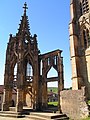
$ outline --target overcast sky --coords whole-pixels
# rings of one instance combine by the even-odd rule
[[[71,67],[70,60],[69,41],[69,32],[68,27],[70,19],[69,0],[63,0],[65,1],[59,0],[0,0],[0,84],[3,84],[4,80],[4,71],[5,57],[7,44],[9,40],[9,35],[11,32],[14,36],[16,34],[18,29],[21,17],[23,14],[23,8],[22,8],[24,3],[27,2],[28,7],[27,14],[29,19],[30,27],[30,31],[32,35],[35,34],[37,34],[38,44],[41,54],[58,49],[63,50],[62,56],[64,59],[64,75],[65,87],[70,87],[71,85]]]

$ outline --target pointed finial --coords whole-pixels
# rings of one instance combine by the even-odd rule
[[[24,7],[24,13],[26,13],[26,9],[28,9],[27,4],[25,1],[24,5],[23,9]]]

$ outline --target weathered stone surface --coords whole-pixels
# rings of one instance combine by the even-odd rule
[[[70,9],[70,14],[71,12],[70,16],[71,16],[69,27],[70,39],[70,53],[71,57],[70,61],[71,59],[72,75],[72,89],[75,90],[81,89],[82,86],[86,86],[87,91],[87,95],[90,100],[90,0],[81,0],[75,1],[77,0],[71,0]]]
[[[80,120],[80,119],[88,117],[89,113],[87,102],[85,91],[85,89],[83,88],[80,90],[65,90],[61,92],[60,93],[60,100],[61,108],[62,112],[72,119],[76,120]]]

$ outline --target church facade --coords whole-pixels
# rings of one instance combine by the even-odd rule
[[[71,18],[69,26],[70,38],[70,50],[71,58],[72,74],[72,89],[75,90],[81,89],[81,87],[86,86],[87,92],[88,92],[88,96],[90,99],[89,95],[90,97],[90,0],[71,0],[70,7]]]
[[[53,81],[57,81],[58,83],[58,103],[60,103],[60,91],[64,88],[63,71],[63,59],[61,55],[62,51],[58,49],[59,50],[52,51],[44,54],[40,54],[40,50],[38,49],[37,40],[37,35],[35,34],[32,36],[30,32],[29,25],[28,16],[26,15],[27,5],[25,2],[23,9],[24,7],[24,13],[22,17],[21,22],[19,25],[18,33],[14,36],[11,34],[10,35],[9,41],[7,46],[6,55],[5,71],[4,78],[4,90],[3,97],[2,110],[5,111],[9,111],[12,106],[12,102],[11,104],[12,98],[12,92],[14,88],[16,91],[16,99],[15,110],[16,112],[20,112],[23,110],[23,106],[26,105],[26,101],[27,97],[28,96],[30,104],[32,108],[32,109],[39,110],[46,108],[47,108],[47,100],[48,102],[47,93],[47,83]],[[52,67],[57,71],[58,75],[59,76],[55,77],[47,78],[47,75],[50,70]],[[60,104],[58,104],[58,109],[60,109]]]

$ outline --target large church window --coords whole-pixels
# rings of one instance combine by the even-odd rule
[[[27,67],[26,72],[26,80],[28,81],[32,81],[33,75],[33,70],[31,65],[28,61],[27,63]]]
[[[89,8],[88,1],[87,0],[83,0],[82,3],[82,12],[83,14],[89,12]]]
[[[86,49],[90,46],[90,42],[89,31],[90,30],[87,29],[83,30],[83,34],[84,44],[85,49]]]

